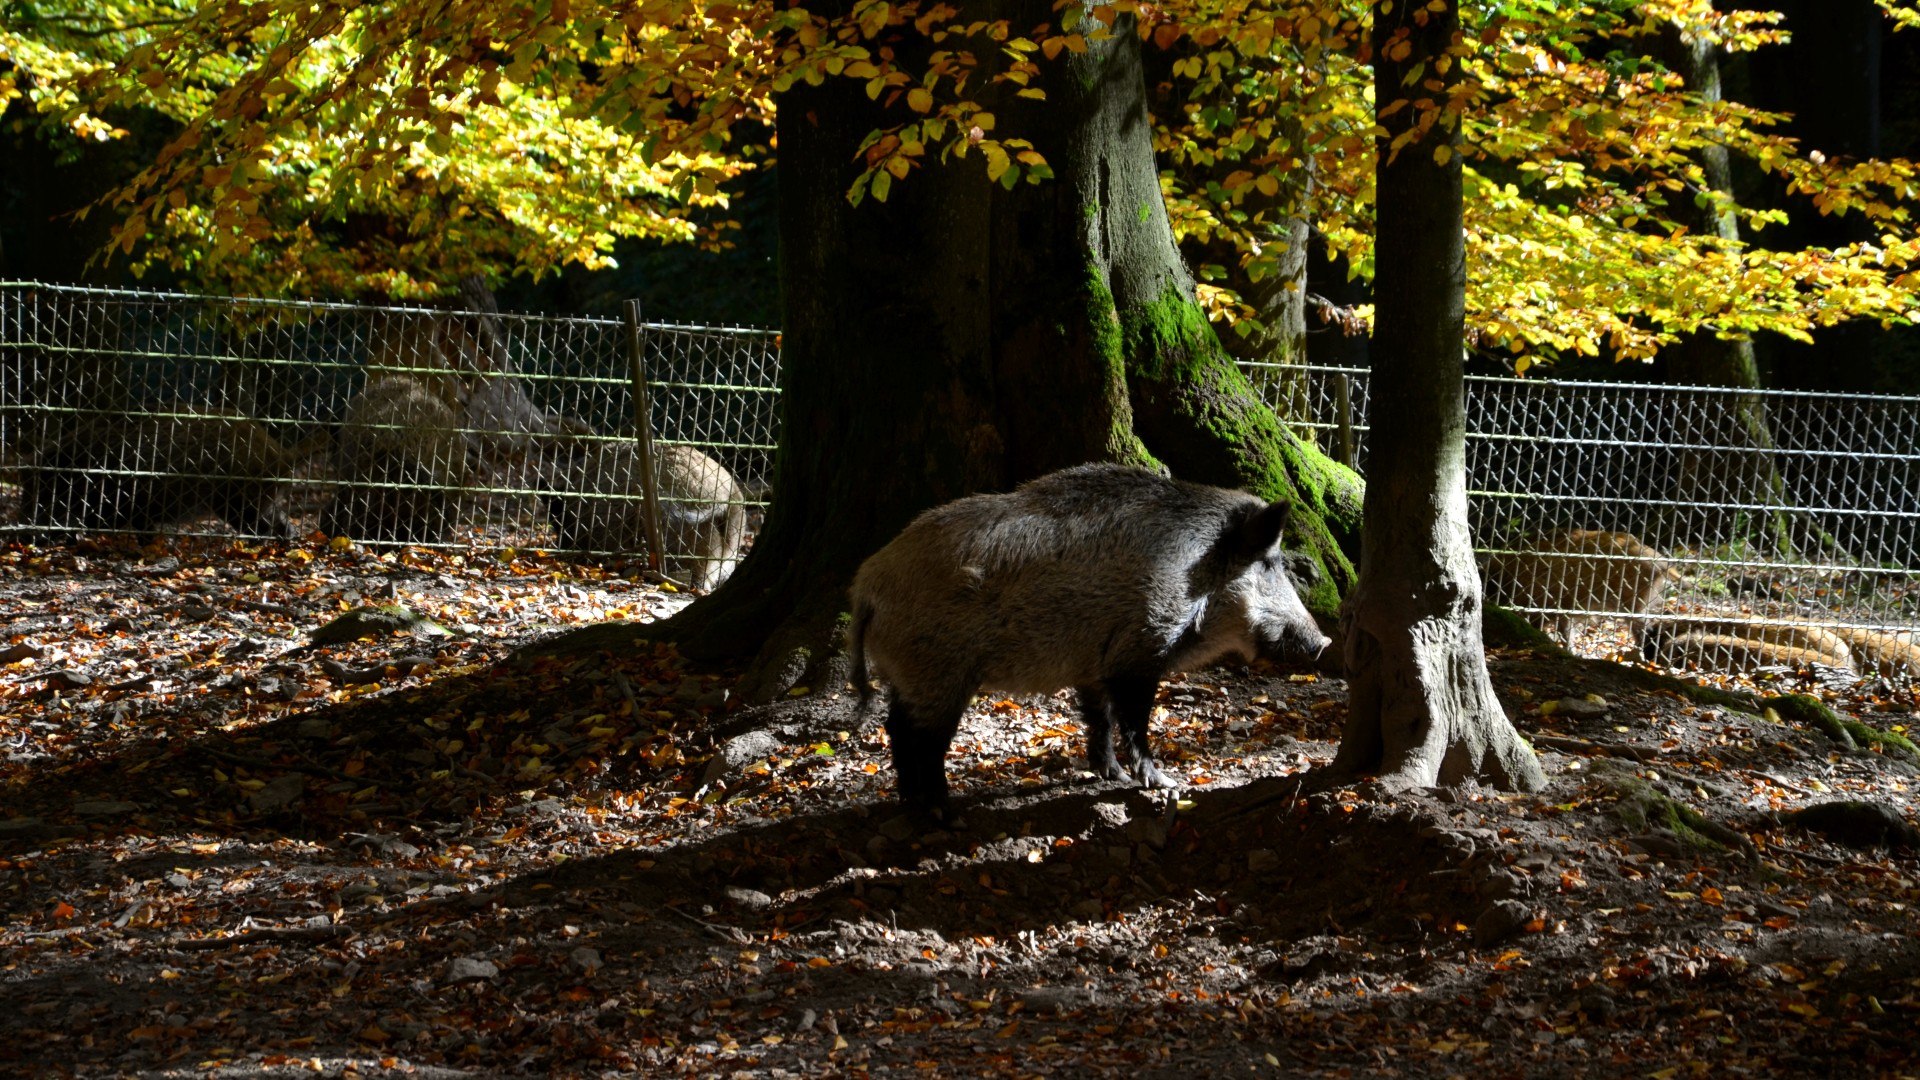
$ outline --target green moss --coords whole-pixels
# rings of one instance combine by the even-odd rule
[[[1566,651],[1548,635],[1536,627],[1523,616],[1499,605],[1484,604],[1482,610],[1482,632],[1484,642],[1489,645],[1508,647],[1523,647],[1551,654],[1560,654]]]
[[[1084,323],[1091,336],[1090,344],[1096,358],[1107,370],[1107,377],[1103,380],[1114,400],[1109,411],[1116,417],[1131,416],[1131,406],[1122,399],[1127,393],[1127,364],[1124,337],[1114,300],[1099,268],[1090,264],[1085,274],[1084,295],[1086,307]],[[1111,460],[1163,471],[1165,467],[1154,456],[1131,428],[1115,426],[1107,450]]]
[[[1137,414],[1148,418],[1143,430],[1153,450],[1183,475],[1206,482],[1242,487],[1268,498],[1286,498],[1294,504],[1287,537],[1289,547],[1315,558],[1321,571],[1308,584],[1303,600],[1316,616],[1336,618],[1341,598],[1354,582],[1363,489],[1358,476],[1285,430],[1223,348],[1199,304],[1171,283],[1156,300],[1122,308],[1119,345],[1126,363]]]
[[[1646,780],[1618,764],[1595,769],[1593,777],[1611,789],[1617,797],[1614,812],[1627,828],[1636,832],[1661,831],[1669,833],[1682,848],[1702,852],[1737,852],[1751,859],[1758,855],[1750,840],[1739,832],[1713,821],[1691,807],[1659,792]]]
[[[1132,360],[1135,374],[1155,382],[1182,382],[1211,374],[1223,364],[1231,367],[1199,303],[1171,284],[1157,300],[1132,306],[1123,314],[1122,343],[1124,355]]]
[[[1816,727],[1846,749],[1872,748],[1882,753],[1920,763],[1920,748],[1902,735],[1877,729],[1856,719],[1839,714],[1817,698],[1802,694],[1768,697],[1761,704],[1784,718]]]

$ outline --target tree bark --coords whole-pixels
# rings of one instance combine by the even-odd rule
[[[1544,776],[1530,748],[1513,729],[1491,687],[1481,637],[1481,589],[1470,541],[1465,481],[1464,308],[1465,268],[1461,163],[1455,148],[1459,121],[1445,117],[1394,155],[1390,141],[1447,98],[1459,75],[1457,3],[1449,0],[1442,7],[1376,2],[1374,10],[1375,92],[1383,133],[1378,146],[1374,361],[1361,574],[1346,615],[1345,644],[1350,693],[1349,717],[1335,763],[1336,770],[1379,774],[1390,786],[1427,787],[1478,778],[1503,788],[1529,790],[1544,786]]]
[[[1743,542],[1763,553],[1787,555],[1796,547],[1787,516],[1762,510],[1734,510],[1731,505],[1785,506],[1784,484],[1774,461],[1776,446],[1764,397],[1756,394],[1728,396],[1724,410],[1705,403],[1700,425],[1685,431],[1686,441],[1711,448],[1682,450],[1670,495],[1679,506],[1664,508],[1652,523],[1649,539],[1665,547],[1680,544],[1699,546]],[[1676,385],[1758,389],[1763,386],[1753,341],[1697,332],[1662,352],[1668,382]],[[1661,41],[1661,59],[1692,91],[1713,102],[1723,97],[1718,51],[1708,43],[1684,41],[1670,28]],[[1701,204],[1687,199],[1675,207],[1675,217],[1699,233],[1739,240],[1736,215],[1712,202]],[[1725,146],[1705,146],[1696,156],[1706,192],[1724,195],[1734,190],[1730,156]]]
[[[728,583],[657,630],[695,658],[752,658],[742,696],[765,700],[797,686],[838,688],[845,679],[837,635],[853,570],[922,509],[981,490],[1004,490],[1041,473],[1094,459],[1165,465],[1181,477],[1295,498],[1290,544],[1311,554],[1322,570],[1305,597],[1329,616],[1350,583],[1358,479],[1286,434],[1227,356],[1197,304],[1165,214],[1152,153],[1138,38],[1126,14],[1110,39],[1046,65],[1044,103],[1007,96],[993,103],[999,135],[1026,137],[1047,157],[1055,178],[1008,189],[986,180],[980,154],[916,171],[880,201],[848,202],[862,138],[904,116],[871,101],[851,79],[796,86],[778,101],[783,299],[782,430],[769,517],[749,556]],[[1058,17],[1046,0],[990,0],[969,6],[967,15],[1027,27]],[[617,632],[598,631],[575,640],[575,648],[618,644]],[[908,31],[888,43],[902,53],[931,47]]]

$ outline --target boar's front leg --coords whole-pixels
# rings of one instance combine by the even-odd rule
[[[1148,727],[1158,686],[1158,678],[1116,677],[1106,680],[1104,685],[1111,707],[1111,712],[1128,752],[1132,776],[1142,788],[1173,788],[1178,784],[1153,763],[1148,741]]]
[[[1098,778],[1115,781],[1123,780],[1128,776],[1115,758],[1111,701],[1104,685],[1095,684],[1076,688],[1087,733],[1087,758],[1089,768]]]
[[[912,814],[926,818],[936,826],[952,825],[954,816],[949,805],[949,787],[944,767],[945,757],[957,729],[963,708],[935,709],[908,706],[895,693],[885,725],[889,736],[896,773],[899,798]]]

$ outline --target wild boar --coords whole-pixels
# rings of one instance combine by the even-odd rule
[[[340,427],[335,457],[340,486],[320,525],[327,534],[361,540],[436,543],[448,541],[455,520],[459,491],[467,482],[467,450],[457,413],[434,388],[408,377],[387,375],[374,378],[353,400]]]
[[[1642,658],[1681,668],[1688,660],[1710,667],[1718,662],[1710,659],[1708,645],[1738,641],[1742,658],[1761,658],[1777,653],[1778,660],[1759,659],[1752,665],[1817,663],[1836,668],[1852,668],[1854,663],[1848,640],[1840,633],[1819,627],[1738,618],[1655,620],[1641,634]]]
[[[1241,492],[1174,480],[1134,467],[1097,463],[1045,475],[1009,493],[971,496],[927,511],[860,567],[853,582],[848,644],[857,689],[868,698],[868,666],[892,687],[887,727],[902,800],[912,810],[939,823],[949,819],[944,757],[971,696],[982,687],[1014,694],[1076,688],[1088,735],[1088,764],[1102,778],[1165,788],[1173,783],[1152,761],[1147,734],[1156,691],[1165,676],[1232,657],[1314,659],[1329,643],[1302,604],[1285,567],[1280,538],[1288,507]],[[1113,747],[1117,727],[1131,768],[1122,769]]]
[[[1564,642],[1569,642],[1577,624],[1589,618],[1584,612],[1618,612],[1638,615],[1656,607],[1669,584],[1680,578],[1662,554],[1630,534],[1595,530],[1570,530],[1544,535],[1527,550],[1494,554],[1484,571],[1492,601],[1509,606],[1549,610],[1533,617],[1536,622],[1552,624]]]
[[[214,515],[244,535],[285,539],[295,535],[285,506],[292,461],[288,452],[259,422],[230,412],[176,405],[169,414],[94,416],[74,420],[42,443],[28,467],[22,469],[22,521],[53,529],[125,530],[144,533]]]
[[[638,450],[630,438],[596,438],[584,433],[578,421],[562,421],[575,434],[557,441],[549,454],[548,477],[541,498],[561,548],[590,551],[633,552],[646,550],[646,538]],[[745,495],[735,478],[715,460],[690,446],[656,444],[653,449],[663,552],[667,573],[697,589],[712,590],[726,580],[736,567],[745,541],[746,521]]]

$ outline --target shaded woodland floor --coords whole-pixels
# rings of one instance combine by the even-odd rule
[[[1839,798],[1877,800],[1911,823],[1918,766],[1896,745],[1846,745],[1796,717],[1745,710],[1629,667],[1511,644],[1490,654],[1497,689],[1553,778],[1548,791],[1518,797],[1467,787],[1408,797],[1323,779],[1346,708],[1339,678],[1265,666],[1200,672],[1164,687],[1155,746],[1183,789],[1162,795],[1091,781],[1069,697],[980,703],[948,762],[968,821],[963,831],[921,838],[894,811],[884,735],[843,693],[745,711],[729,700],[727,672],[694,670],[664,646],[581,660],[520,660],[514,647],[566,624],[664,615],[685,601],[621,574],[539,558],[179,545],[0,550],[0,1068],[20,1075],[833,1075],[929,1071],[946,1075],[1872,1076],[1920,1073],[1920,864],[1913,851],[1783,825],[1779,812]],[[1869,682],[1820,692],[1876,732],[1920,727],[1914,689]],[[439,625],[320,647],[308,637],[346,610],[398,602]]]

